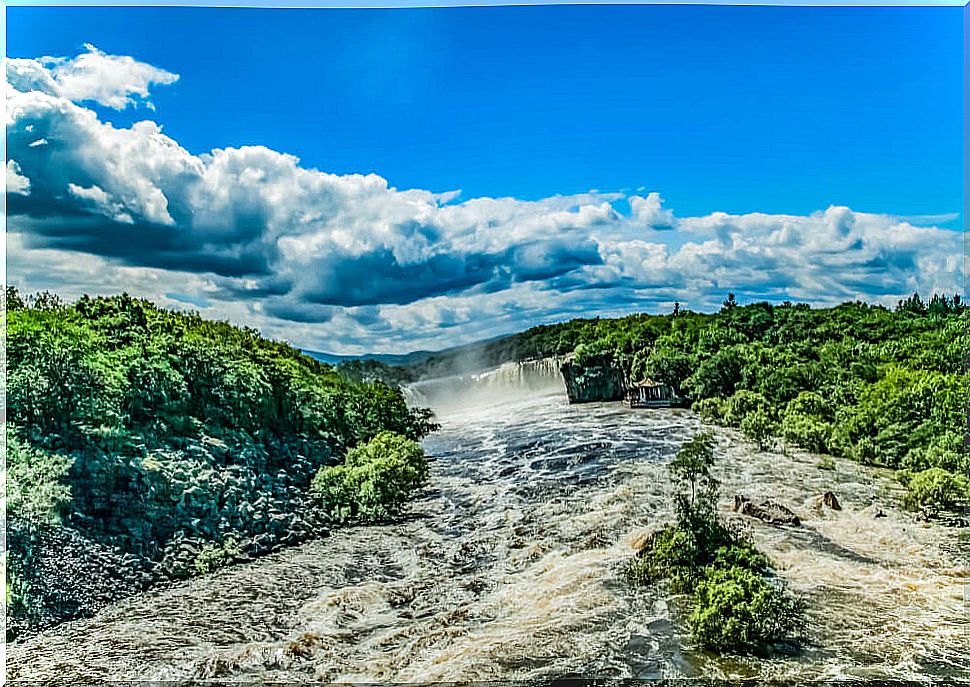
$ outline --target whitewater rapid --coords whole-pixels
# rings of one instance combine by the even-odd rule
[[[704,427],[686,410],[630,410],[619,404],[569,405],[554,375],[541,371],[501,385],[488,377],[411,390],[435,406],[442,429],[423,442],[432,459],[431,482],[402,523],[342,529],[327,538],[116,604],[94,618],[67,624],[7,648],[8,678],[36,681],[149,680],[256,680],[280,682],[455,682],[518,680],[540,683],[559,677],[656,678],[684,676],[781,679],[970,679],[970,652],[967,590],[970,583],[970,544],[953,529],[921,522],[897,508],[898,494],[889,477],[841,460],[834,471],[819,470],[816,456],[759,453],[730,431],[718,430],[718,452],[725,516],[733,493],[772,498],[792,507],[803,519],[803,528],[780,528],[748,522],[752,538],[770,555],[793,591],[808,601],[807,644],[802,654],[768,659],[724,659],[693,650],[677,609],[659,589],[630,589],[621,572],[638,534],[670,517],[670,491],[665,466],[681,444]],[[844,510],[814,512],[811,498],[830,489],[838,495]],[[475,393],[460,396],[460,384],[470,384]]]

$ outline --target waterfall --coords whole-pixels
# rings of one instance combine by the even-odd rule
[[[437,409],[453,406],[484,405],[512,397],[543,395],[558,393],[565,394],[565,385],[560,369],[563,359],[559,357],[549,357],[540,359],[505,363],[496,368],[479,372],[424,380],[408,385],[404,390],[406,400],[413,406],[428,406]]]

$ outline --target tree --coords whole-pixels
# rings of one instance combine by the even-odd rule
[[[708,431],[697,435],[683,445],[669,467],[675,485],[679,490],[675,498],[675,506],[680,527],[689,532],[706,532],[716,520],[716,503],[719,484],[710,472],[714,462],[714,435]]]
[[[771,440],[777,430],[777,425],[765,409],[759,408],[743,417],[740,424],[741,431],[750,440],[756,443],[760,450],[765,450],[770,446]]]

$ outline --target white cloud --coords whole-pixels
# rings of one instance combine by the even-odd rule
[[[15,160],[11,159],[6,162],[6,192],[22,195],[29,195],[30,189],[30,183],[29,179],[21,175],[21,168]]]
[[[596,192],[526,201],[513,198],[473,198],[459,202],[457,193],[395,188],[378,175],[335,175],[304,167],[296,157],[259,146],[219,149],[193,156],[151,120],[118,129],[75,101],[82,98],[115,105],[149,97],[152,83],[167,83],[148,65],[91,50],[74,60],[20,60],[8,65],[7,121],[8,149],[7,179],[12,281],[26,289],[53,288],[69,295],[126,289],[168,305],[207,303],[205,314],[259,326],[265,333],[311,348],[350,353],[443,346],[519,329],[545,319],[649,309],[676,300],[698,310],[717,306],[729,290],[742,297],[831,303],[853,298],[892,302],[911,291],[960,291],[962,234],[900,218],[833,207],[806,216],[714,213],[701,217],[676,217],[657,193],[626,196]],[[96,78],[105,64],[125,67],[117,78]],[[613,207],[625,199],[631,210],[623,214]]]
[[[89,44],[84,45],[86,51],[73,58],[7,59],[7,79],[13,88],[22,91],[34,90],[76,102],[92,101],[111,108],[121,110],[140,102],[154,110],[148,97],[151,86],[171,84],[178,80],[178,75],[142,62],[136,61],[132,57],[108,55]]]

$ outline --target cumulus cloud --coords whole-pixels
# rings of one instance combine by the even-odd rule
[[[21,92],[35,91],[77,102],[92,101],[107,107],[119,110],[141,103],[154,110],[149,98],[150,88],[155,85],[171,84],[178,80],[178,75],[136,60],[129,56],[116,56],[106,54],[90,44],[84,44],[85,51],[74,58],[44,57],[37,59],[9,58],[6,63],[7,80],[11,87]]]
[[[22,195],[29,195],[30,189],[30,180],[20,174],[21,170],[19,165],[15,160],[11,159],[6,162],[6,187],[7,193]]]
[[[206,314],[248,323],[305,347],[345,353],[439,347],[515,330],[533,323],[595,313],[605,315],[666,307],[675,300],[697,309],[716,307],[729,289],[741,297],[833,303],[848,299],[891,302],[910,292],[960,291],[962,234],[912,220],[833,207],[806,216],[714,213],[701,217],[677,217],[657,193],[630,196],[594,192],[529,201],[512,198],[458,198],[458,193],[396,188],[378,175],[336,175],[304,167],[298,158],[260,146],[219,149],[193,156],[151,120],[118,129],[81,104],[89,99],[113,107],[147,100],[152,85],[171,83],[177,76],[127,58],[108,56],[92,48],[77,58],[9,61],[7,75],[8,206],[12,281],[28,289],[54,288],[69,295],[127,289],[168,305],[205,304]],[[120,74],[97,81],[103,65],[123,65]]]

